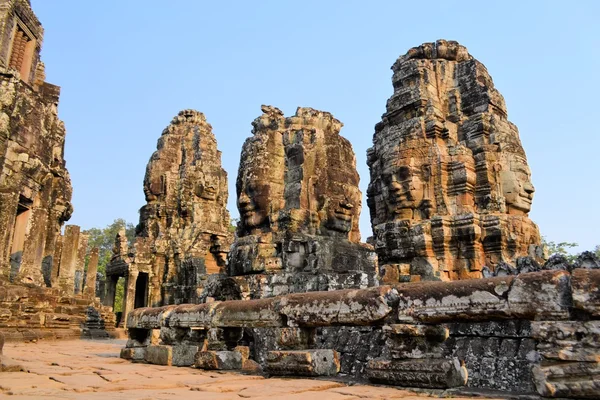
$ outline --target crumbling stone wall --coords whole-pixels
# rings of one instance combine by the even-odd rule
[[[370,246],[361,243],[358,223],[361,207],[361,195],[354,153],[350,143],[339,134],[343,124],[329,113],[308,108],[298,108],[294,116],[285,117],[279,109],[271,106],[262,106],[263,114],[253,121],[252,135],[243,146],[236,185],[240,215],[237,236],[229,256],[228,273],[233,277],[228,284],[239,287],[239,297],[244,298],[262,298],[288,293],[373,286],[377,279],[375,255]],[[219,285],[213,297],[218,297]]]
[[[374,234],[373,242],[379,257],[381,271],[386,281],[445,280],[480,278],[484,266],[492,270],[505,263],[514,265],[519,256],[530,256],[540,261],[542,257],[538,227],[528,218],[534,192],[526,157],[515,125],[508,121],[504,99],[494,86],[485,66],[471,56],[465,47],[455,42],[442,40],[412,48],[392,66],[394,93],[389,99],[381,122],[376,125],[372,148],[367,152],[371,178],[367,194]]]
[[[130,313],[127,324],[131,337],[121,354],[123,358],[164,365],[192,366],[205,369],[243,369],[257,371],[259,366],[267,373],[277,375],[335,375],[341,372],[359,380],[367,378],[373,382],[408,387],[443,389],[460,387],[498,390],[514,393],[537,393],[545,397],[594,398],[600,394],[598,383],[598,351],[597,346],[600,269],[576,268],[572,270],[549,270],[475,280],[411,283],[365,289],[290,294],[266,299],[230,301],[140,309]]]

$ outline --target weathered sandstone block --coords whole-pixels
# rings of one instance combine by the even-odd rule
[[[493,270],[502,262],[514,264],[518,256],[539,257],[537,247],[541,241],[537,226],[528,218],[534,191],[525,154],[515,125],[508,121],[504,99],[496,89],[485,67],[468,53],[466,48],[455,42],[440,40],[435,43],[426,43],[401,56],[392,67],[394,92],[388,102],[381,122],[376,125],[372,148],[367,152],[371,178],[367,193],[374,235],[373,239],[384,281],[447,280],[480,278],[484,265]]]
[[[573,271],[571,280],[572,284],[573,308],[584,311],[597,318],[600,314],[600,269],[585,269],[579,268],[574,270]]]
[[[395,290],[387,285],[375,288],[356,290],[343,290],[328,292],[320,292],[300,294],[292,294],[282,297],[279,302],[280,312],[287,317],[288,322],[300,326],[311,327],[335,325],[367,325],[382,320],[392,312],[392,303],[398,298]]]
[[[495,318],[556,319],[568,319],[570,303],[570,275],[565,271],[544,271],[540,272],[511,276],[450,282],[425,282],[399,285],[395,286],[399,296],[399,320],[407,322],[439,322],[464,320],[479,321]]]
[[[152,364],[169,366],[172,365],[173,355],[173,347],[165,345],[153,345],[146,347],[145,362]]]
[[[339,354],[333,350],[328,350],[322,349],[320,350],[277,351],[271,351],[267,353],[266,367],[266,371],[272,375],[313,376],[336,376],[340,369]]]
[[[443,389],[463,386],[467,383],[468,376],[466,368],[457,358],[449,360],[439,359],[425,359],[398,361],[385,361],[373,360],[368,362],[366,371],[368,377],[372,382],[410,387],[436,388]]]
[[[200,348],[199,346],[191,345],[180,344],[172,347],[172,366],[191,366],[195,363],[196,355]]]
[[[144,347],[132,347],[130,348],[122,348],[120,352],[120,358],[133,361],[134,362],[140,362],[146,360],[146,353],[147,349]]]
[[[152,329],[160,329],[164,322],[174,309],[176,306],[166,306],[162,307],[151,307],[139,308],[134,310],[128,314],[126,327],[129,328]]]
[[[197,368],[209,370],[235,370],[242,369],[243,361],[242,354],[237,351],[200,351],[196,353],[195,366]]]
[[[533,372],[534,379],[538,393],[544,397],[567,398],[576,398],[597,399],[600,392],[600,363],[565,363],[557,364],[551,363],[546,365],[542,364],[534,367]]]

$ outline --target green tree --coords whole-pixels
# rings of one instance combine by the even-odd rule
[[[544,237],[542,237],[542,243],[547,247],[549,256],[551,256],[555,254],[559,254],[565,256],[570,263],[575,260],[578,255],[570,253],[572,252],[569,250],[578,246],[578,244],[573,242],[559,242],[557,243],[553,241],[549,241]],[[596,246],[596,252],[600,252],[600,246]]]
[[[123,218],[118,218],[104,228],[92,228],[84,232],[89,235],[88,246],[88,251],[97,246],[99,250],[98,272],[105,274],[106,266],[110,261],[117,233],[122,229],[126,229],[126,234],[130,246],[132,245],[135,237],[135,226],[131,223],[127,223]]]

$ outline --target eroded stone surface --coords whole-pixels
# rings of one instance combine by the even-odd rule
[[[394,93],[387,103],[387,111],[375,128],[374,146],[367,152],[371,178],[367,194],[374,234],[373,242],[378,255],[384,281],[445,280],[480,278],[484,265],[494,270],[500,262],[514,264],[517,257],[528,255],[539,258],[540,235],[537,226],[528,218],[534,191],[525,154],[515,125],[508,121],[504,99],[496,89],[484,65],[473,58],[464,47],[455,42],[441,40],[412,48],[392,66]]]
[[[240,216],[238,234],[229,257],[229,272],[241,298],[269,297],[288,293],[372,286],[376,281],[376,258],[370,246],[360,243],[358,223],[361,207],[361,196],[354,152],[349,142],[339,134],[342,124],[329,113],[308,108],[298,108],[295,115],[286,118],[280,110],[271,106],[262,106],[263,114],[254,121],[252,135],[243,146],[238,177],[236,183]]]
[[[340,369],[339,355],[335,350],[325,349],[320,349],[316,350],[312,350],[299,350],[293,351],[289,350],[283,351],[272,351],[267,354],[266,367],[267,372],[272,375],[312,376],[336,376]]]

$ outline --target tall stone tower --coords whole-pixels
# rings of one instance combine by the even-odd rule
[[[65,128],[57,113],[60,92],[60,88],[45,82],[44,68],[39,56],[42,44],[43,30],[28,1],[22,0],[0,0],[0,106],[0,275],[13,281],[49,286],[61,280],[70,283],[65,291],[73,293],[76,268],[71,262],[72,268],[63,268],[59,278],[60,240],[61,227],[70,217],[72,212],[71,197],[72,190],[70,178],[65,165],[64,154]]]
[[[147,204],[140,209],[140,219],[133,248],[129,248],[125,232],[121,232],[116,239],[113,258],[107,268],[107,305],[113,305],[118,277],[126,277],[126,288],[123,315],[138,307],[200,302],[200,295],[211,276],[225,274],[226,257],[234,235],[230,230],[230,217],[226,207],[228,197],[227,174],[221,166],[221,153],[217,148],[217,142],[210,125],[203,114],[194,110],[182,110],[172,121],[159,138],[157,148],[148,163],[144,180],[144,191]]]
[[[392,66],[394,92],[388,102],[381,122],[376,125],[372,148],[367,151],[371,178],[367,193],[376,250],[378,254],[382,273],[387,281],[431,279],[451,280],[481,277],[481,271],[484,266],[494,269],[500,262],[513,263],[520,256],[539,256],[540,235],[537,226],[528,218],[534,191],[526,158],[516,126],[508,120],[504,99],[496,89],[484,65],[471,56],[466,48],[455,42],[441,40],[412,48]]]
[[[371,246],[361,243],[358,223],[361,207],[361,196],[355,156],[350,143],[339,134],[343,124],[329,113],[308,108],[298,108],[295,115],[286,118],[276,107],[262,106],[263,114],[254,120],[252,135],[244,144],[236,183],[240,216],[238,234],[229,257],[229,274],[238,286],[242,298],[268,297],[287,293],[373,286],[376,274],[376,258]]]

